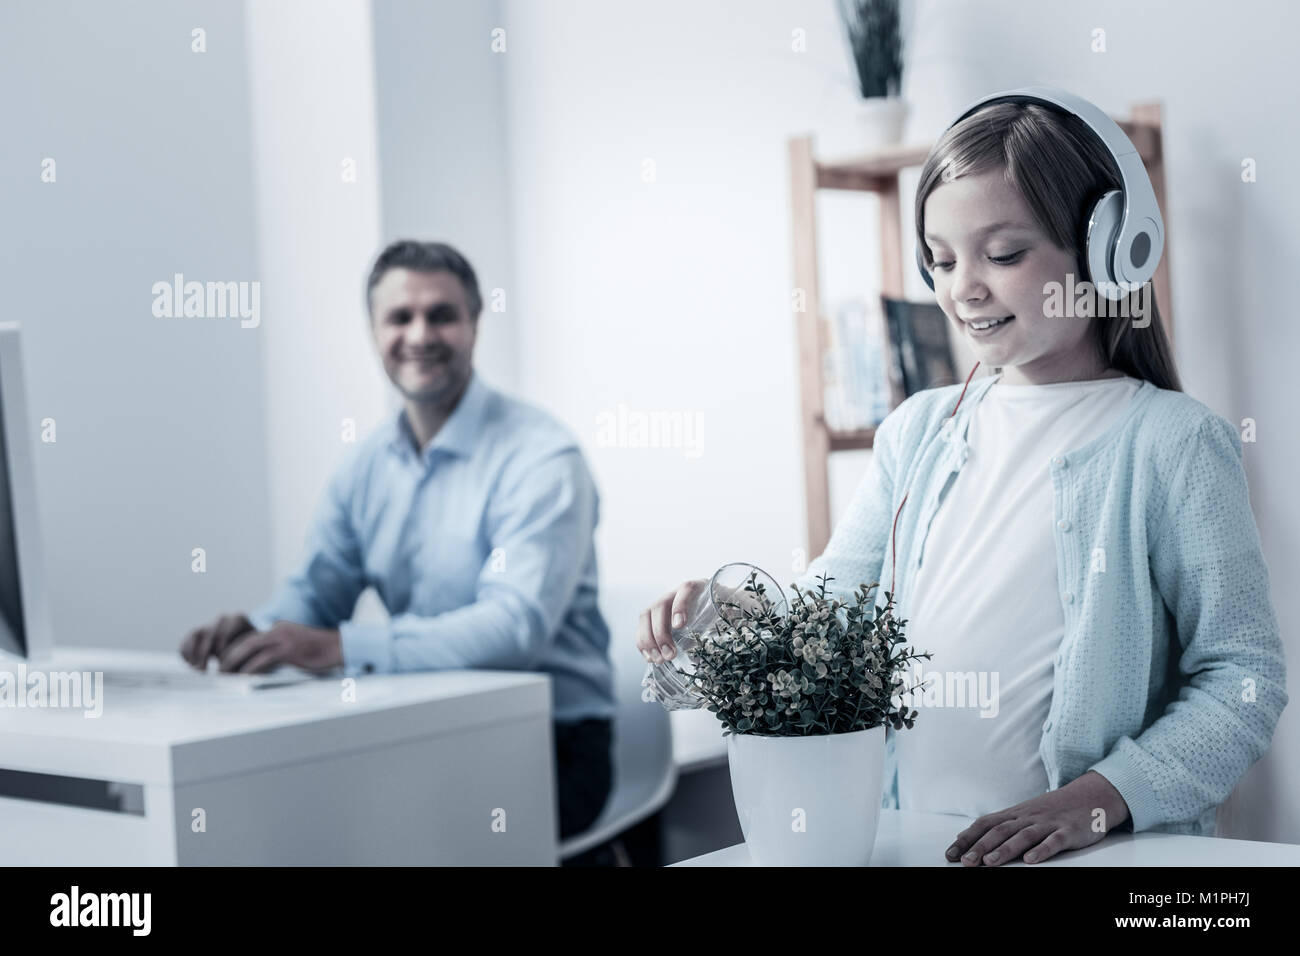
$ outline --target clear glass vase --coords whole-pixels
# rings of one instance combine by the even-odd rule
[[[649,663],[641,685],[645,688],[641,698],[647,702],[658,701],[667,710],[699,709],[708,703],[689,680],[694,667],[689,655],[698,645],[697,635],[703,636],[715,631],[719,622],[734,626],[741,621],[746,610],[757,612],[762,611],[764,602],[770,602],[773,613],[784,614],[788,606],[782,587],[768,574],[752,564],[738,562],[725,565],[716,571],[705,588],[696,595],[686,611],[684,625],[670,632],[676,652],[675,659]]]

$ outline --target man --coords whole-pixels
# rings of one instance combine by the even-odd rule
[[[615,709],[608,629],[597,606],[597,570],[593,538],[599,497],[579,447],[568,430],[539,409],[494,391],[473,371],[472,356],[482,304],[475,272],[461,254],[445,244],[399,241],[384,249],[372,268],[366,288],[371,330],[386,373],[403,398],[403,410],[360,443],[333,477],[317,516],[305,563],[270,603],[250,616],[226,615],[186,636],[180,653],[200,670],[214,656],[226,672],[260,672],[285,663],[318,672],[340,666],[352,674],[464,668],[539,670],[552,676],[560,839],[585,829],[600,814],[611,787],[612,720]],[[367,585],[375,586],[392,618],[385,625],[350,621],[357,599]]]

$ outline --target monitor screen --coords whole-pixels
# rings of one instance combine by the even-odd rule
[[[13,506],[11,472],[11,457],[6,436],[4,408],[0,404],[0,651],[26,657],[27,650]],[[3,403],[4,385],[9,383],[0,382],[0,403]]]

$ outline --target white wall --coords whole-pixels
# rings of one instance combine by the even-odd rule
[[[0,211],[0,269],[5,319],[22,322],[33,440],[44,417],[56,420],[56,443],[36,443],[36,468],[54,636],[58,644],[173,649],[197,622],[255,598],[268,580],[268,517],[260,365],[262,335],[232,319],[154,317],[152,285],[178,272],[195,281],[252,281],[259,278],[251,185],[248,93],[241,8],[220,2],[177,4],[158,0],[127,4],[23,1],[0,4]],[[206,549],[207,573],[191,573],[191,548]],[[206,29],[207,53],[191,53],[191,29]],[[56,161],[54,183],[40,181],[45,158]]]
[[[786,137],[811,130],[823,155],[852,153],[854,96],[834,5],[751,0],[702,4],[668,0],[633,16],[591,0],[507,3],[510,52],[506,63],[521,387],[581,433],[604,495],[600,542],[604,586],[651,600],[685,577],[702,575],[726,560],[752,559],[786,581],[804,536],[794,328],[788,304],[792,280]],[[1296,671],[1300,597],[1285,585],[1300,573],[1300,507],[1285,487],[1298,465],[1285,390],[1300,339],[1277,268],[1296,260],[1300,203],[1283,162],[1300,147],[1284,65],[1300,18],[1294,6],[1249,3],[1229,17],[1209,2],[967,3],[945,0],[908,6],[910,37],[904,93],[916,104],[905,138],[930,142],[960,107],[989,90],[1031,83],[1063,85],[1119,116],[1134,101],[1157,97],[1165,102],[1169,230],[1177,349],[1186,390],[1230,420],[1257,419],[1260,441],[1246,447],[1247,467],[1279,617]],[[1300,819],[1284,809],[1300,803],[1296,707],[1285,712],[1272,752],[1249,773],[1223,819],[1227,834],[1300,843]],[[678,450],[597,447],[596,416],[623,403],[635,409],[687,409],[705,415],[703,455],[689,460]],[[832,283],[851,286],[855,268],[869,289],[877,262],[871,214],[836,211],[821,250]],[[1245,155],[1259,160],[1260,182],[1240,184],[1238,166]],[[1106,29],[1108,53],[1090,53],[1093,27]],[[615,622],[616,639],[630,640],[630,609]],[[807,53],[790,51],[794,29],[806,30]],[[656,182],[642,181],[645,159],[655,161]]]
[[[260,270],[263,280],[263,321],[267,474],[270,490],[273,578],[255,601],[259,605],[304,556],[306,535],[326,483],[348,449],[343,439],[343,419],[354,420],[358,441],[384,415],[387,381],[369,335],[363,292],[369,264],[379,248],[379,172],[369,5],[363,0],[282,0],[273,4],[248,0],[244,6],[247,26]],[[354,163],[355,180],[344,176],[344,162]]]
[[[512,392],[516,377],[515,332],[511,298],[512,285],[504,87],[504,55],[491,51],[492,29],[503,25],[497,0],[377,0],[373,3],[375,79],[381,177],[382,234],[384,243],[403,238],[448,242],[461,251],[475,268],[484,302],[474,354],[475,367],[491,384]],[[492,289],[505,290],[506,311],[493,312]]]
[[[602,576],[610,587],[634,589],[646,602],[685,577],[705,574],[726,560],[751,559],[786,580],[804,537],[798,446],[786,169],[785,134],[834,121],[836,33],[832,7],[801,14],[818,56],[790,55],[790,22],[763,4],[671,4],[656,7],[652,15],[613,15],[605,4],[579,3],[508,3],[507,106],[510,118],[521,385],[582,435],[603,493]],[[685,449],[597,448],[597,417],[623,404],[633,410],[698,412],[704,416],[702,455],[689,459]],[[643,181],[646,160],[654,162],[655,182]],[[625,637],[629,622],[615,622]]]

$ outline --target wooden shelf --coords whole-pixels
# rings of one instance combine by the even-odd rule
[[[875,428],[866,429],[847,431],[828,431],[830,448],[831,451],[864,450],[873,449]]]
[[[893,147],[860,157],[816,164],[817,188],[879,192],[882,185],[881,178],[897,177],[900,171],[909,167],[922,165],[929,154],[930,146]]]
[[[875,193],[879,203],[881,295],[901,300],[904,294],[904,268],[914,268],[913,240],[904,244],[901,232],[900,174],[906,169],[923,165],[931,149],[929,144],[898,145],[867,154],[832,160],[816,159],[811,136],[790,137],[789,141],[794,271],[796,288],[803,290],[804,310],[798,314],[799,368],[809,556],[820,555],[831,537],[828,456],[835,451],[872,449],[876,430],[832,431],[824,418],[823,356],[825,349],[818,282],[815,197],[819,189]],[[1115,120],[1140,152],[1165,221],[1165,248],[1153,281],[1167,335],[1173,342],[1169,271],[1170,230],[1166,203],[1162,145],[1162,111],[1159,103],[1143,103],[1133,106],[1131,119]],[[891,410],[903,401],[902,386],[890,378]],[[887,326],[883,331],[886,348],[889,344]]]
[[[932,147],[928,143],[908,146],[893,146],[855,157],[815,162],[817,188],[876,192],[880,190],[882,178],[896,177],[904,169],[923,165]],[[1130,139],[1148,166],[1162,160],[1160,131],[1151,127],[1148,123],[1131,120],[1115,120]]]

